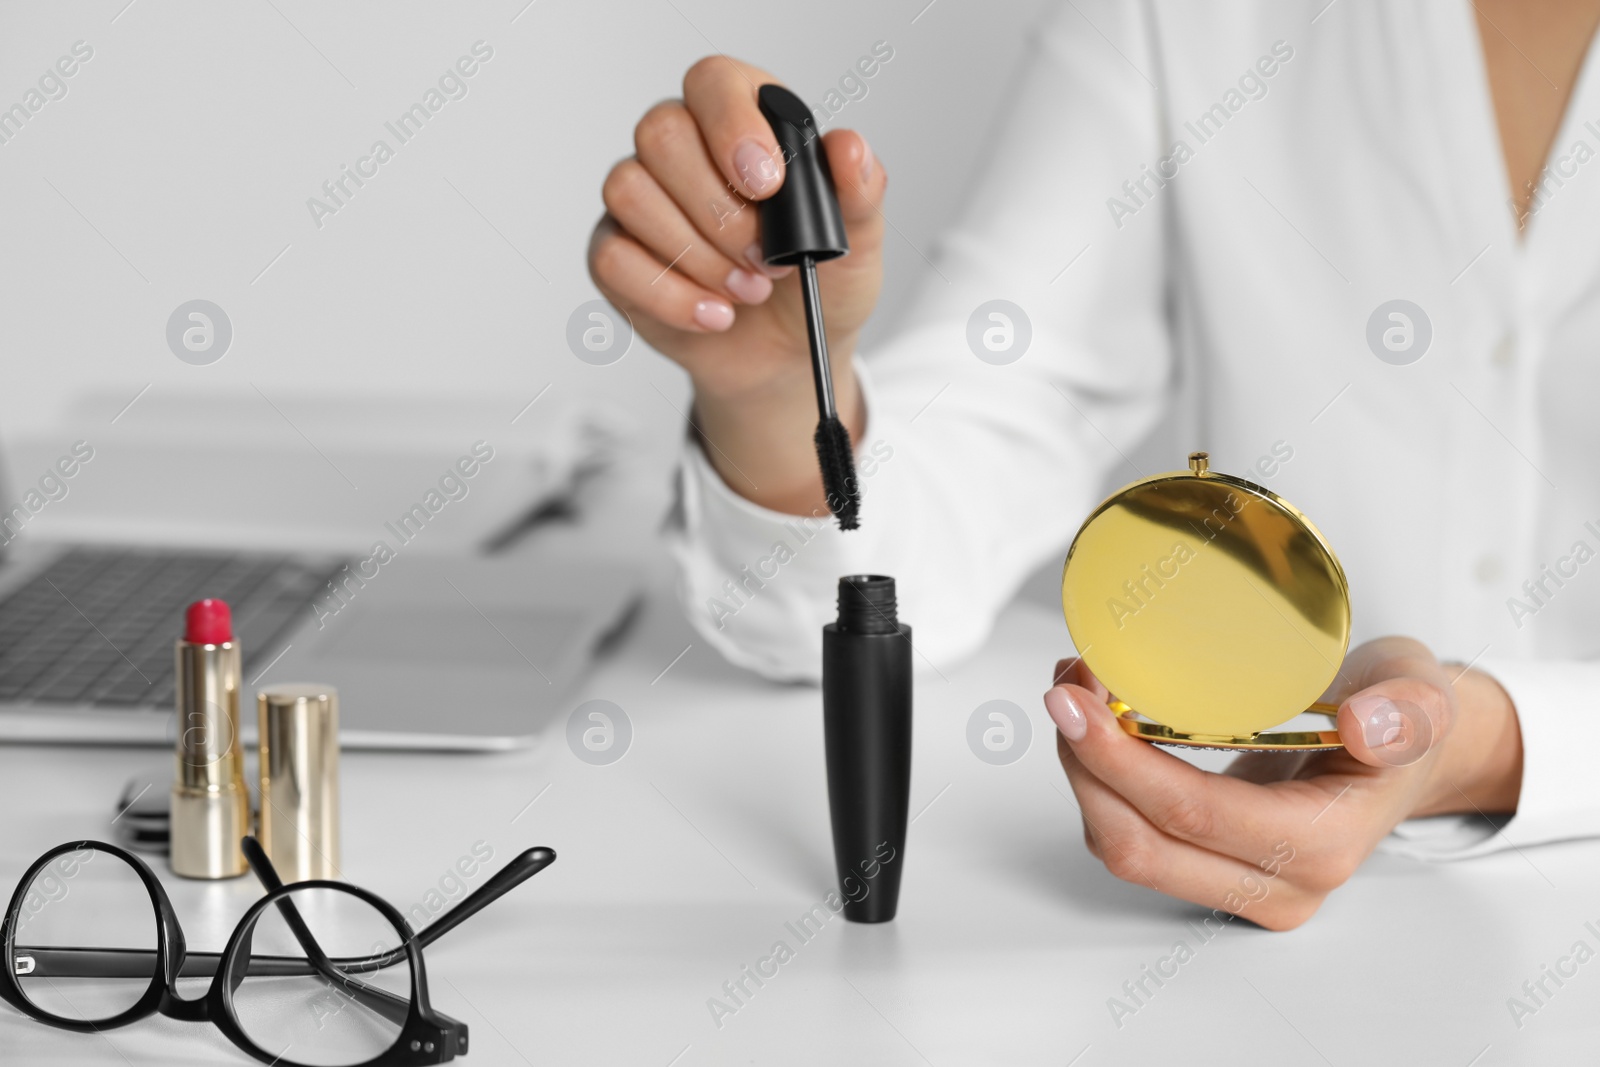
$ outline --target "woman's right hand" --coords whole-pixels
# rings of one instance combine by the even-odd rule
[[[639,336],[688,371],[695,389],[695,426],[707,443],[706,455],[735,491],[765,506],[795,513],[827,511],[811,441],[817,414],[802,299],[794,269],[769,270],[762,264],[757,203],[781,188],[785,164],[771,128],[757,107],[757,88],[774,80],[766,72],[720,55],[698,61],[685,75],[682,100],[667,100],[648,110],[635,129],[636,154],[615,165],[601,190],[607,211],[595,227],[589,250],[590,273],[604,296],[630,317]],[[882,201],[887,177],[859,133],[836,129],[822,138],[850,240],[851,254],[818,266],[838,408],[853,436],[861,433],[864,416],[850,361],[858,334],[876,302],[881,283]]]

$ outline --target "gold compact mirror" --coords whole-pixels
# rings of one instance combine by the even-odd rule
[[[1317,702],[1339,672],[1350,640],[1351,612],[1346,575],[1331,548],[1306,516],[1263,486],[1209,470],[1207,452],[1189,456],[1189,469],[1147,477],[1117,491],[1090,513],[1071,545],[1063,568],[1062,597],[1067,627],[1080,656],[1112,694],[1111,706],[1127,733],[1164,744],[1247,750],[1314,750],[1340,748],[1337,729],[1272,730],[1308,712],[1334,718],[1338,706]]]

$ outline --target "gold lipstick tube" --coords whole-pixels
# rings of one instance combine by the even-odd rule
[[[340,878],[339,763],[338,691],[332,686],[307,683],[284,683],[261,690],[257,693],[260,747],[259,788],[260,795],[259,840],[284,883]]]
[[[242,746],[239,739],[240,648],[236,641],[205,645],[180,639],[176,644],[176,701],[177,723],[176,764],[170,811],[170,866],[176,875],[200,879],[218,879],[239,876],[247,870],[240,840],[249,832],[250,806],[244,779]]]

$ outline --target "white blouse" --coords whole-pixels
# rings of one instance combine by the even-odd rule
[[[1412,835],[1410,852],[1453,856],[1600,833],[1589,716],[1600,701],[1600,291],[1600,89],[1592,51],[1573,92],[1525,233],[1519,238],[1470,0],[1335,0],[1325,8],[1263,0],[1220,3],[1079,1],[1061,6],[1033,39],[1027,74],[989,148],[987,172],[939,252],[904,333],[859,362],[870,422],[858,449],[864,498],[859,531],[769,511],[733,494],[693,446],[681,472],[681,528],[673,535],[685,608],[701,634],[731,660],[773,677],[814,680],[840,574],[892,573],[922,654],[939,665],[977,650],[1026,575],[1058,558],[1106,486],[1181,465],[1189,447],[1209,450],[1213,468],[1265,484],[1310,514],[1339,554],[1350,580],[1356,641],[1402,633],[1495,676],[1517,703],[1526,755],[1519,811],[1502,832],[1483,839]],[[1180,443],[1163,468],[1134,465],[1139,445],[1158,429]]]

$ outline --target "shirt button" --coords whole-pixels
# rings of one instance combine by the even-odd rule
[[[1514,334],[1508,333],[1497,343],[1491,354],[1491,360],[1494,365],[1500,367],[1509,367],[1513,364],[1515,357],[1515,339]]]
[[[1475,576],[1480,584],[1488,585],[1498,580],[1503,575],[1503,566],[1499,557],[1492,555],[1485,555],[1478,560],[1474,569]]]

